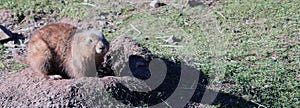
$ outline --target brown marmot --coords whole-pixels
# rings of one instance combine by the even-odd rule
[[[103,62],[104,57],[107,52],[109,48],[109,43],[104,37],[102,33],[98,31],[84,31],[78,32],[75,26],[63,23],[56,23],[54,24],[50,24],[46,26],[35,32],[33,36],[30,38],[27,49],[27,56],[23,57],[18,54],[14,53],[14,57],[27,64],[36,72],[41,72],[45,77],[54,79],[67,78],[90,77],[97,76],[96,66]]]

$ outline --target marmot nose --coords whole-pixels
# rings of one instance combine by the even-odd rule
[[[106,52],[107,48],[106,50],[106,47],[101,47],[96,49],[96,53],[99,54],[105,52]]]
[[[100,49],[96,49],[96,53],[98,54],[102,53],[102,50]]]

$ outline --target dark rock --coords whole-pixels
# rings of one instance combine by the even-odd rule
[[[203,2],[196,0],[189,0],[188,2],[189,6],[194,7],[201,5],[203,5]]]
[[[167,5],[164,3],[159,2],[159,0],[154,0],[152,1],[151,1],[149,5],[152,7],[157,8],[161,6]]]

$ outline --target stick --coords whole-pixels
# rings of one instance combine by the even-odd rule
[[[184,46],[174,45],[161,45],[159,46],[166,47],[178,47],[176,48],[181,47],[182,47]]]
[[[223,14],[218,11],[215,12],[220,15],[225,21],[226,19],[226,18]]]
[[[82,5],[91,6],[92,7],[96,7],[96,5],[88,3],[79,3]]]
[[[139,33],[138,36],[143,33],[137,29],[134,25],[130,24],[130,25],[133,29]]]

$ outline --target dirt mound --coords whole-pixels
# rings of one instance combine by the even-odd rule
[[[49,80],[43,79],[41,75],[36,75],[31,69],[27,68],[27,69],[15,74],[1,78],[0,80],[1,84],[0,95],[0,103],[1,107],[25,107],[23,106],[30,107],[90,107],[112,105],[118,105],[118,101],[112,99],[107,91],[110,87],[115,85],[116,83],[124,81],[136,82],[137,80],[133,78],[127,77],[116,77],[110,76],[112,77],[96,78],[87,78],[56,80]],[[139,85],[137,82],[135,85]]]

